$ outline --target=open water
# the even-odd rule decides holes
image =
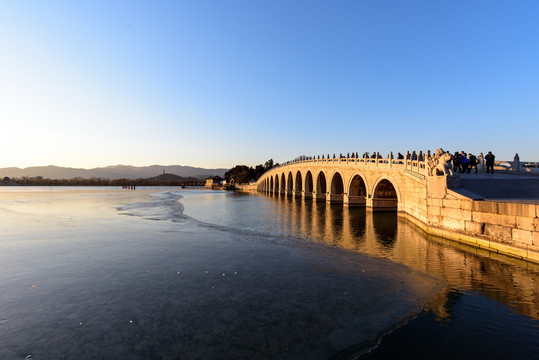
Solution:
[[[201,193],[192,192],[181,200],[185,207],[185,213],[204,222],[240,229],[296,238],[300,241],[311,241],[391,260],[432,275],[444,281],[445,287],[416,318],[384,336],[377,347],[360,359],[393,359],[397,358],[424,359],[494,359],[539,358],[539,268],[535,265],[473,248],[427,235],[412,224],[390,212],[370,212],[360,208],[345,208],[341,205],[332,205],[276,196],[265,196],[223,192]]]
[[[217,191],[156,189],[135,191],[112,189],[36,189],[20,188],[0,193],[0,359],[23,359],[29,355],[36,359],[347,359],[455,359],[494,359],[537,358],[539,353],[539,291],[537,266],[430,237],[392,213],[373,213],[366,210],[293,199]]]

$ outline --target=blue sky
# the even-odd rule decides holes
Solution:
[[[271,158],[280,163],[300,155],[374,151],[382,153],[432,149],[463,150],[474,153],[493,151],[499,160],[511,160],[517,151],[523,161],[539,161],[539,1],[529,1],[414,1],[213,1],[0,1],[0,102],[1,144],[0,167],[50,165],[90,168],[118,164],[134,165],[173,164],[207,167],[231,167],[237,164],[257,165]]]

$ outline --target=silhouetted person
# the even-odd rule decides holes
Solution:
[[[520,169],[520,161],[518,153],[517,152],[514,158],[513,167],[514,167],[514,171],[518,172]]]
[[[461,153],[460,162],[460,166],[461,168],[460,173],[469,173],[469,160],[466,155],[467,154],[463,152]]]
[[[493,175],[494,171],[493,168],[495,160],[495,156],[493,155],[491,151],[490,150],[486,156],[485,155],[485,160],[487,169],[487,173],[491,172]]]
[[[456,172],[460,172],[460,159],[461,155],[457,152],[453,155],[453,160],[452,158],[453,164],[453,170],[456,174]]]
[[[477,165],[477,159],[474,155],[470,153],[469,156],[469,165],[468,174],[473,167],[476,170],[473,172],[477,173],[478,172]]]

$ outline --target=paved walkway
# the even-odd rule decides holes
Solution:
[[[484,173],[460,174],[461,189],[473,193],[486,200],[509,201],[539,203],[539,176],[507,173],[490,174]],[[459,193],[459,189],[454,189]]]

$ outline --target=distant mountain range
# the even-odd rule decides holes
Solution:
[[[165,166],[161,165],[155,165],[143,167],[120,165],[89,169],[60,167],[51,165],[52,166],[44,166],[30,167],[21,169],[16,167],[0,168],[0,179],[4,177],[19,178],[26,176],[31,177],[42,176],[43,178],[56,179],[70,179],[78,177],[85,178],[99,177],[107,179],[118,179],[122,178],[129,179],[134,179],[155,177],[163,174],[163,170],[166,174],[173,174],[185,178],[192,178],[203,179],[208,177],[217,175],[223,177],[227,169],[222,168],[216,169],[208,169],[195,167],[176,165]]]

